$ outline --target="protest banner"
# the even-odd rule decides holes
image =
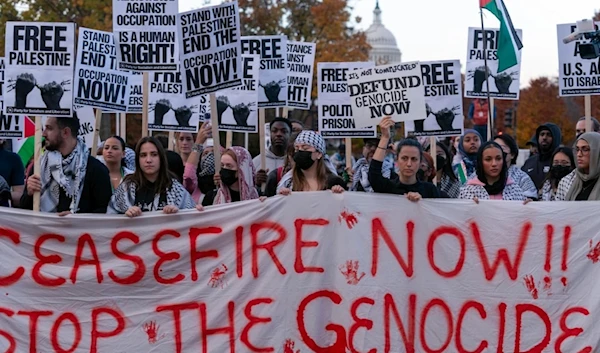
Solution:
[[[80,128],[77,134],[83,138],[87,147],[93,149],[91,150],[95,152],[97,148],[93,143],[95,131],[96,121],[96,117],[94,111],[94,109],[88,106],[74,106],[80,123]]]
[[[586,208],[570,203],[521,204],[513,202],[449,200],[411,202],[400,196],[347,193],[340,195],[322,192],[234,203],[226,207],[209,207],[201,216],[194,209],[173,215],[151,213],[132,220],[124,216],[76,215],[65,218],[10,209],[0,210],[2,321],[0,347],[10,352],[199,352],[431,352],[595,352],[600,345],[596,294],[600,287],[596,280],[600,257],[600,222],[593,207]]]
[[[143,109],[143,75],[142,73],[131,71],[129,79],[129,99],[127,107],[127,113],[141,113]]]
[[[518,64],[502,72],[498,72],[498,61],[497,50],[499,42],[500,29],[485,29],[485,39],[484,34],[481,28],[477,28],[469,27],[468,50],[466,69],[465,86],[465,97],[470,98],[487,98],[486,80],[489,82],[489,97],[511,100],[518,100],[520,89],[521,51],[517,52]],[[522,39],[522,30],[517,29],[517,35]],[[486,74],[485,66],[485,58],[487,58],[487,62],[488,70]],[[484,50],[484,40],[486,45]]]
[[[4,86],[5,76],[5,61],[3,57],[0,57],[0,101],[3,101]]]
[[[71,116],[73,99],[73,75],[75,56],[75,23],[17,22],[6,22],[6,38],[11,38],[5,42],[5,65],[4,114],[33,115]]]
[[[194,132],[198,131],[199,115],[199,111],[198,98],[187,99],[183,93],[183,86],[181,80],[181,73],[177,72],[158,72],[150,74],[149,89],[149,109],[151,114],[149,114],[148,127],[149,130],[165,131],[181,131]]]
[[[376,126],[365,128],[357,128],[355,122],[349,94],[347,80],[348,72],[353,70],[374,67],[374,63],[370,62],[353,62],[333,63],[319,62],[317,66],[318,120],[318,130],[324,138],[371,138],[376,137]]]
[[[421,119],[426,115],[426,106],[424,92],[424,85],[421,75],[421,70],[419,62],[408,62],[410,63],[395,64],[358,70],[348,73],[348,88],[350,95],[352,108],[355,119],[355,123],[358,128],[376,125],[386,116],[390,116],[394,122],[400,122]]]
[[[257,107],[258,99],[258,86],[260,57],[257,55],[242,55],[242,86],[235,88],[220,91],[216,93],[217,99],[217,114],[220,131],[251,132],[254,133],[258,132],[258,111]]]
[[[214,6],[207,7],[183,13],[177,14],[177,25],[182,66],[181,71],[183,78],[185,93],[187,98],[215,92],[219,90],[240,86],[242,82],[241,71],[240,23],[237,0]]]
[[[582,59],[580,55],[579,46],[583,43],[589,42],[589,40],[584,38],[564,44],[562,39],[577,31],[577,26],[574,24],[561,24],[557,25],[559,64],[559,96],[567,96],[596,95],[600,94],[600,63],[596,60],[590,60]],[[600,26],[600,22],[595,22],[596,27]]]
[[[461,136],[463,132],[464,121],[462,100],[461,67],[459,60],[421,62],[422,79],[425,87],[426,115],[424,119],[405,122],[405,131],[406,135],[421,136],[436,136],[440,137]]]
[[[242,54],[259,55],[261,58],[259,76],[259,100],[258,104],[259,108],[285,107],[287,101],[288,91],[286,87],[287,77],[287,36],[248,36],[242,37],[241,44]]]
[[[176,16],[178,12],[178,0],[113,0],[113,26],[114,38],[117,48],[118,68],[123,70],[144,71],[173,71],[178,69],[179,57],[176,39]]]
[[[2,100],[0,100],[0,138],[9,139],[16,139],[24,137],[24,130],[23,121],[24,117],[21,117],[17,115],[6,115],[2,112],[3,104],[4,104]]]
[[[114,43],[114,37],[112,33],[85,28],[79,28],[79,36],[75,77],[77,81],[77,89],[74,95],[74,104],[79,105],[99,108],[109,111],[127,111],[130,91],[129,80],[131,75],[126,72],[117,70],[116,51]]]
[[[201,96],[200,96],[199,117],[199,121],[202,122],[208,121],[209,122],[211,121],[210,112],[211,114],[210,99],[209,95],[203,95]]]
[[[287,80],[288,96],[287,103],[287,107],[295,108],[305,110],[309,110],[311,105],[312,82],[315,58],[316,44],[311,43],[287,41],[287,69],[288,73]]]

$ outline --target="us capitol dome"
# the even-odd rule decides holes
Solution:
[[[377,0],[374,12],[374,18],[373,23],[366,31],[367,42],[371,47],[368,60],[373,62],[377,65],[383,65],[397,63],[401,62],[401,52],[399,49],[394,35],[383,25],[381,17],[382,12],[379,6],[379,1]]]

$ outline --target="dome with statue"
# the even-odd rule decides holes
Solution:
[[[394,34],[383,25],[381,16],[382,12],[379,6],[379,1],[377,0],[374,12],[374,18],[373,23],[366,31],[367,41],[371,48],[369,55],[369,60],[375,62],[376,65],[383,65],[401,62],[401,53],[399,49]]]

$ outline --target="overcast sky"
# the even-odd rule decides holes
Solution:
[[[480,18],[477,0],[432,0],[418,1],[380,0],[383,23],[395,36],[403,56],[402,61],[460,59],[464,66],[466,60],[468,27],[480,27]],[[591,18],[595,10],[600,9],[600,3],[596,0],[504,0],[516,28],[523,29],[523,41],[521,86],[526,86],[530,79],[541,76],[558,76],[558,62],[556,24],[573,23],[584,18]],[[375,0],[350,0],[354,16],[362,16],[362,22],[357,26],[362,29],[368,28],[372,22]],[[180,12],[199,7],[200,0],[180,0]],[[498,22],[491,14],[484,12],[484,20],[486,27],[498,27]],[[221,3],[213,0],[213,4]]]

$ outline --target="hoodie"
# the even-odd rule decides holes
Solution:
[[[538,154],[527,159],[522,168],[522,170],[529,175],[538,190],[542,188],[545,178],[550,169],[552,162],[552,154],[561,143],[562,137],[560,129],[557,125],[550,123],[542,124],[537,128],[535,137],[537,142],[539,139],[539,133],[544,130],[549,130],[553,138],[552,144],[548,151],[542,151],[542,147],[538,144]]]

